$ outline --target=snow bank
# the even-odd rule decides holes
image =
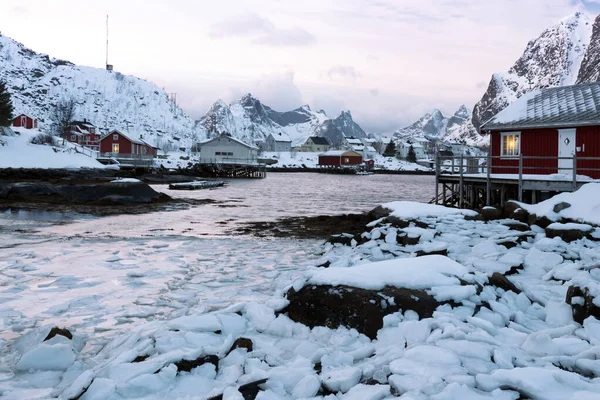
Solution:
[[[37,129],[28,130],[22,129],[17,131],[21,134],[11,137],[4,137],[5,145],[0,147],[0,168],[30,168],[53,169],[68,169],[91,168],[102,169],[106,167],[95,159],[85,155],[76,152],[75,146],[67,142],[64,147],[55,147],[47,145],[35,145],[30,143],[31,139],[40,133]]]
[[[448,286],[461,285],[458,278],[468,273],[467,268],[446,257],[438,255],[404,259],[395,259],[345,268],[328,268],[315,270],[309,280],[309,284],[332,285],[346,285],[359,288],[376,290],[388,286],[392,286],[413,289],[425,289],[437,286]]]
[[[381,206],[392,211],[391,215],[397,218],[406,220],[407,219],[414,219],[426,217],[438,217],[452,215],[476,216],[477,212],[470,210],[451,208],[439,205],[404,201],[397,201],[384,204]]]
[[[522,203],[518,203],[520,207],[532,214],[536,214],[538,217],[545,216],[552,221],[558,221],[561,219],[568,219],[584,223],[588,223],[596,225],[600,225],[600,183],[587,183],[578,190],[571,193],[562,193],[540,203],[533,205]],[[560,203],[567,203],[571,206],[558,212],[554,212],[554,207]]]

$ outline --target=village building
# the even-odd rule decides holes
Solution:
[[[212,139],[203,142],[197,143],[194,147],[195,152],[199,155],[199,160],[200,164],[227,164],[250,165],[258,165],[258,147],[246,143],[233,137],[226,135],[221,135]]]
[[[302,146],[297,150],[303,152],[326,152],[330,149],[331,145],[327,138],[317,136],[313,136],[308,138]]]
[[[413,148],[415,153],[416,159],[426,158],[425,149],[421,144],[417,142],[405,141],[399,141],[397,145],[397,154],[398,158],[403,159],[407,159],[411,145]]]
[[[366,160],[374,160],[378,154],[377,150],[372,146],[368,145],[365,145],[362,151],[363,159]]]
[[[83,121],[72,121],[68,126],[67,132],[62,133],[60,136],[64,139],[82,146],[88,147],[94,150],[99,150],[100,140],[101,136],[96,127],[90,122],[84,119]]]
[[[267,137],[265,141],[263,150],[271,152],[291,152],[292,148],[292,141],[287,134],[280,132],[274,134],[272,133]]]
[[[357,151],[355,149],[362,149],[364,146],[363,142],[359,139],[352,137],[344,137],[344,138],[341,143],[341,147],[345,149]]]
[[[346,150],[331,150],[321,154],[319,154],[319,166],[336,167],[349,167],[361,165],[363,162],[363,156],[359,153],[354,151]]]
[[[134,138],[117,130],[114,130],[101,138],[99,144],[100,154],[98,158],[100,162],[112,160],[116,160],[125,165],[130,165],[134,166],[144,164],[151,164],[153,159],[157,156],[158,147],[152,145],[141,138]]]
[[[466,144],[455,141],[446,141],[448,142],[444,142],[444,145],[455,155],[466,155],[467,151],[470,148]]]
[[[19,115],[13,119],[12,126],[15,127],[21,127],[25,129],[37,129],[38,127],[38,120],[25,114],[21,114]]]
[[[595,82],[570,86],[542,89],[524,95],[481,126],[480,130],[481,134],[490,134],[490,141],[492,161],[492,173],[509,174],[519,174],[518,165],[522,158],[523,174],[552,174],[556,173],[572,175],[575,164],[577,174],[589,176],[596,179],[600,178],[600,82]]]

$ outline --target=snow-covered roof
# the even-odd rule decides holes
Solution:
[[[522,96],[502,111],[486,122],[481,126],[480,131],[523,129],[530,128],[551,128],[572,127],[590,125],[600,125],[600,82],[543,89],[530,92]]]
[[[372,146],[365,146],[365,150],[369,152],[376,152],[377,150]]]
[[[362,145],[356,145],[352,146],[352,150],[355,151],[359,152],[363,151],[365,146],[361,144]]]
[[[108,134],[102,137],[100,140],[101,141],[113,135],[114,134],[118,134],[128,140],[132,143],[153,147],[155,147],[144,140],[140,138],[141,139],[134,138],[117,130],[113,130]]]
[[[310,140],[316,145],[330,145],[329,141],[324,137],[314,136],[307,138],[307,141]]]
[[[202,146],[209,143],[219,139],[222,138],[226,138],[231,140],[248,148],[258,150],[258,147],[251,145],[231,136],[226,135],[222,135],[205,141],[200,142],[196,145],[201,146]]]
[[[341,150],[332,150],[319,154],[319,156],[340,156],[344,155],[348,153],[356,153],[354,154],[359,155],[361,154],[357,154],[355,151]]]
[[[284,133],[280,132],[276,133],[272,133],[270,134],[276,142],[289,142],[291,143],[292,141],[288,135]]]
[[[352,138],[345,138],[346,142],[351,145],[362,145],[362,143],[360,139]]]
[[[29,115],[24,113],[21,113],[16,116],[15,117],[13,120],[22,116],[25,116],[33,120],[35,120],[35,118],[34,118]]]
[[[411,145],[413,148],[414,149],[419,148],[423,148],[423,146],[419,143],[413,143],[401,141],[400,140],[399,144],[404,145],[402,146],[409,148]]]

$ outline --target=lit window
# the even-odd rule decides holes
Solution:
[[[113,144],[112,149],[113,151],[111,152],[115,153],[119,153],[119,144]]]
[[[520,132],[513,132],[511,133],[502,133],[501,138],[501,156],[506,157],[518,157],[520,154]]]

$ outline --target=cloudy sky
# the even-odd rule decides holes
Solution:
[[[118,71],[147,79],[171,92],[176,92],[179,104],[194,117],[200,117],[218,97],[229,102],[249,91],[274,109],[287,110],[306,104],[334,116],[343,109],[350,109],[355,119],[368,131],[389,131],[410,123],[432,107],[451,115],[463,102],[470,107],[481,97],[493,72],[507,70],[523,51],[528,41],[564,17],[579,10],[600,14],[600,0],[223,0],[1,0],[0,5],[0,31],[36,51],[84,65],[103,67],[105,62],[105,17],[110,14],[110,61]]]

